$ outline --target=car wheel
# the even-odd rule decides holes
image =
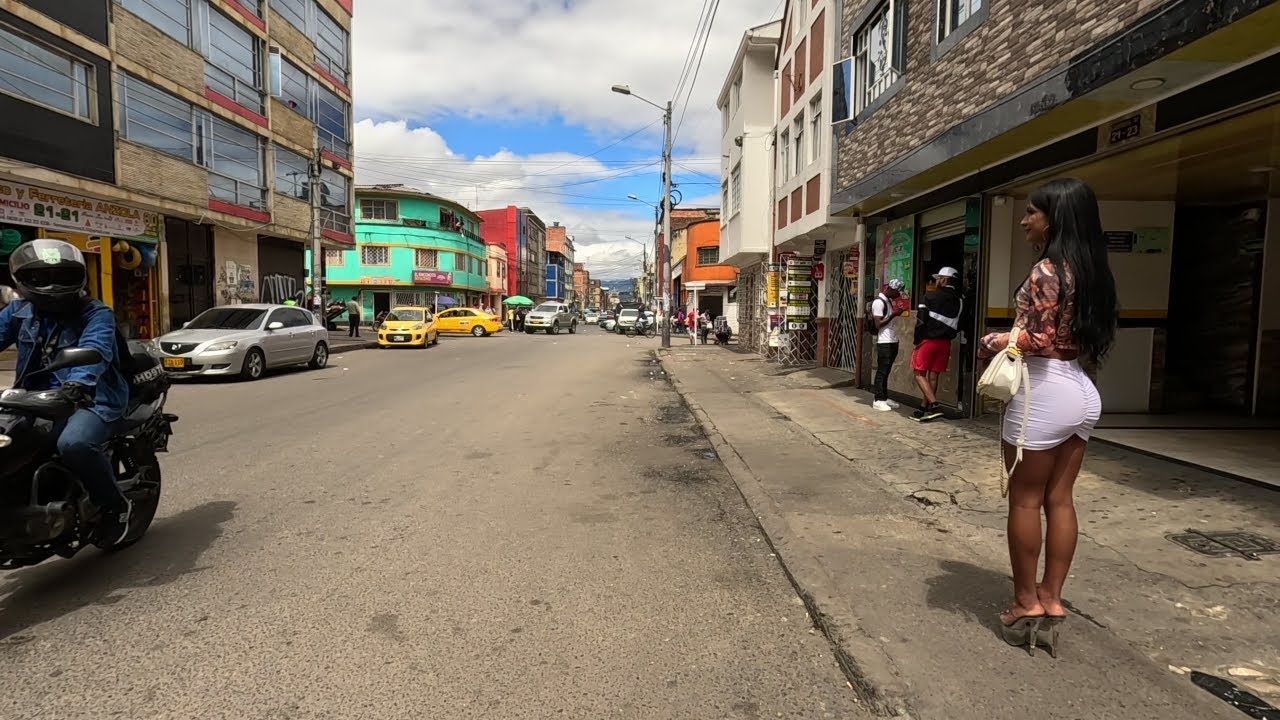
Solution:
[[[432,337],[430,345],[434,346],[438,345],[439,341],[439,334],[437,331]]]
[[[527,329],[526,328],[525,333],[531,335],[535,333],[535,329]]]
[[[249,380],[256,380],[261,378],[265,372],[266,366],[265,357],[260,349],[255,348],[251,348],[245,356],[240,374],[242,379]]]
[[[576,334],[577,326],[577,322],[575,321],[570,325],[569,332],[571,334]]]
[[[471,330],[471,334],[476,337],[484,337],[487,333],[484,327],[477,325]]]
[[[320,341],[316,346],[312,358],[307,365],[312,369],[322,369],[327,366],[329,358],[329,352],[326,343]]]

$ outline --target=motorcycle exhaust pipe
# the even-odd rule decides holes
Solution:
[[[27,545],[39,545],[59,538],[75,525],[76,513],[71,504],[64,501],[57,501],[43,505],[30,505],[16,509],[10,512],[4,522],[0,522],[0,531],[6,541]]]

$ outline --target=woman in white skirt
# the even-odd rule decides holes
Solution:
[[[1076,549],[1078,528],[1072,493],[1090,434],[1100,415],[1102,405],[1096,388],[1079,363],[1081,357],[1098,364],[1114,344],[1119,306],[1095,195],[1088,185],[1077,179],[1053,180],[1031,194],[1021,224],[1027,239],[1042,255],[1017,293],[1014,327],[1019,330],[1017,345],[1025,357],[1030,377],[1030,402],[1024,390],[1015,395],[1006,412],[1002,435],[1005,464],[1011,467],[1016,456],[1016,444],[1025,419],[1025,451],[1009,482],[1008,542],[1014,583],[1014,601],[1000,617],[1006,640],[1015,645],[1044,646],[1055,652],[1059,628],[1066,615],[1061,593]],[[981,339],[981,354],[989,356],[1007,347],[1011,333],[992,333]],[[1042,509],[1048,525],[1044,536],[1045,566],[1042,582],[1037,583]]]

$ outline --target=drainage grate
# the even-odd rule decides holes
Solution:
[[[1185,533],[1166,535],[1169,540],[1197,553],[1213,557],[1223,557],[1238,556],[1250,560],[1261,560],[1261,554],[1280,554],[1280,544],[1261,535],[1240,531],[1201,531],[1194,529],[1187,529]]]

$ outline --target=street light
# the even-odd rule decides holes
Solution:
[[[664,106],[633,93],[629,85],[623,84],[616,84],[611,87],[613,92],[638,99],[662,111],[664,124],[664,139],[662,151],[663,173],[663,190],[661,202],[661,213],[663,229],[664,254],[663,295],[666,316],[670,317],[672,306],[670,294],[670,283],[672,272],[670,247],[671,243],[670,220],[671,213],[672,151],[673,138],[672,131],[672,101],[667,101]],[[670,322],[662,322],[662,348],[671,348]],[[640,200],[633,195],[628,195],[629,199]]]

